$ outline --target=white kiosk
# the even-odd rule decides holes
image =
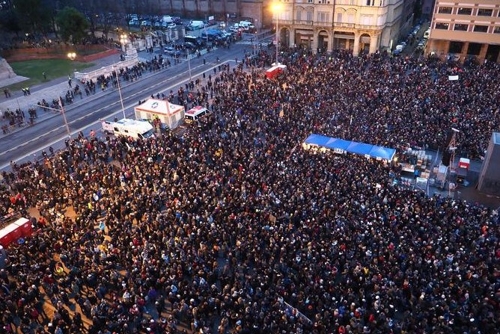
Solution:
[[[185,115],[185,108],[182,106],[173,104],[166,100],[153,99],[149,99],[134,108],[135,112],[135,118],[138,120],[147,120],[151,122],[158,120],[161,124],[162,128],[167,128],[171,130],[176,128],[181,125],[184,119]]]

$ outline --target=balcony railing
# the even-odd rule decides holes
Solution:
[[[371,25],[355,24],[355,28],[358,29],[376,30],[382,29],[383,27],[384,26]]]
[[[313,20],[296,20],[291,24],[300,25],[307,25],[312,26],[314,22]]]
[[[349,23],[339,22],[335,22],[335,27],[348,28],[355,28],[355,23]]]
[[[293,22],[295,21],[293,20],[285,20],[279,19],[278,23],[280,24],[278,25],[289,25],[298,24]],[[273,24],[275,25],[276,24],[276,20],[273,20]]]
[[[332,26],[332,22],[324,22],[320,21],[319,22],[315,22],[312,24],[316,27],[323,28],[331,28]]]

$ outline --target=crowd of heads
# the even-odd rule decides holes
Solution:
[[[10,262],[1,274],[2,283],[0,307],[5,326],[20,318],[24,326],[38,332],[77,333],[87,318],[89,333],[179,332],[234,333],[494,333],[500,319],[499,220],[497,212],[480,205],[438,196],[428,197],[421,191],[399,188],[393,181],[400,169],[392,163],[356,156],[302,149],[301,143],[311,132],[395,148],[410,146],[438,147],[452,123],[462,130],[461,151],[475,157],[483,154],[492,130],[498,129],[498,64],[489,64],[468,68],[431,59],[392,58],[379,54],[357,58],[344,51],[322,56],[288,49],[281,54],[288,70],[276,80],[268,80],[255,67],[245,71],[227,66],[205,89],[213,94],[212,112],[180,135],[164,134],[145,141],[122,138],[83,137],[69,142],[65,150],[36,163],[16,167],[4,175],[2,210],[39,209],[36,235],[9,249]],[[50,301],[56,311],[49,317],[41,306],[43,300]],[[71,304],[76,306],[76,319],[67,310]],[[450,74],[459,74],[459,82],[447,80]]]

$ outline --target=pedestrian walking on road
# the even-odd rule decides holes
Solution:
[[[46,73],[44,72],[42,74],[43,76],[45,82],[47,80]]]
[[[72,80],[69,76],[68,80],[68,84],[71,89],[72,87]]]

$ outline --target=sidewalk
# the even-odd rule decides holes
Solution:
[[[0,99],[0,112],[3,114],[6,110],[14,111],[17,109],[24,111],[27,121],[29,121],[28,109],[36,105],[44,99],[50,104],[52,100],[59,97],[59,96],[64,97],[66,93],[70,88],[68,84],[68,77],[61,77],[29,88],[32,94],[25,96],[22,91],[11,91],[12,96],[6,99],[3,93]],[[119,54],[109,56],[92,61],[94,65],[86,69],[86,71],[91,71],[99,69],[103,67],[108,66],[120,61],[120,57]],[[44,118],[54,115],[54,111],[49,111],[45,112],[37,108],[38,119],[35,120],[38,122]],[[8,125],[8,121],[0,117],[0,126]],[[0,138],[4,133],[0,131]],[[75,103],[81,100],[76,98]],[[78,82],[73,79],[74,84]],[[82,100],[86,99],[85,94]]]

